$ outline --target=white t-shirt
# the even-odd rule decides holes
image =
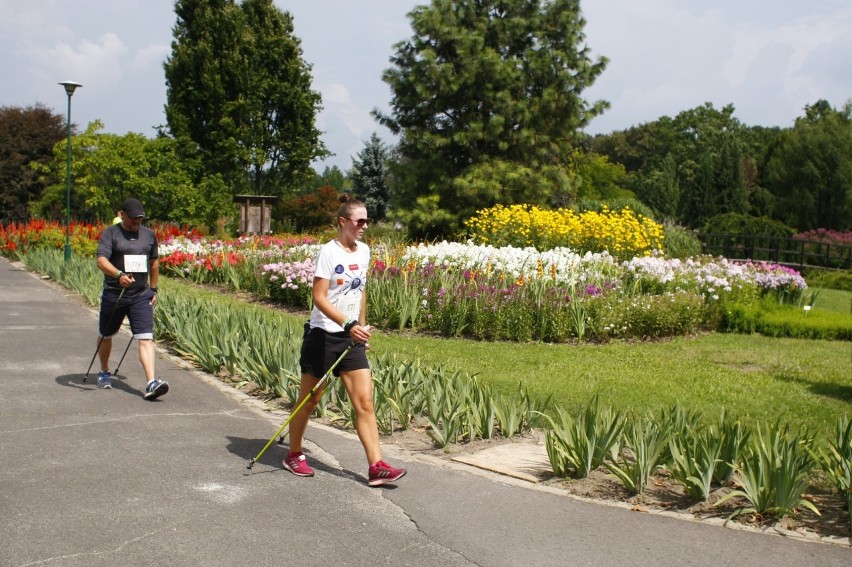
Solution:
[[[364,292],[370,257],[369,245],[356,240],[356,251],[352,252],[344,249],[333,239],[322,247],[317,255],[314,277],[329,280],[328,300],[350,319],[359,320],[362,297]],[[343,328],[323,314],[315,305],[311,311],[310,324],[312,328],[321,328],[328,332],[342,332]]]

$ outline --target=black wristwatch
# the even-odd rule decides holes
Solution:
[[[151,291],[155,294],[159,293],[158,292],[158,288],[156,287],[150,287]]]

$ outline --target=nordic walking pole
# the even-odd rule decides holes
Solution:
[[[102,334],[99,340],[94,354],[91,360],[88,368],[82,380],[85,383],[90,372],[91,368],[98,353],[101,345],[104,339]],[[111,312],[108,324],[108,328],[111,325],[115,312],[126,289],[127,288],[122,288],[118,298]]]
[[[131,338],[127,345],[123,354],[118,364],[112,374],[117,375],[121,364],[123,361],[128,351],[130,346],[133,341],[134,336],[131,336]]]
[[[258,454],[249,461],[247,468],[251,469],[256,461],[257,462],[282,432],[287,427],[291,421],[313,396],[321,389],[323,385],[332,375],[333,371],[354,346],[354,343],[350,343],[345,350],[334,363],[326,372],[320,380],[310,391],[298,405],[286,420]]]

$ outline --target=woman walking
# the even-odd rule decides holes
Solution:
[[[310,321],[306,323],[300,357],[301,385],[298,403],[305,399],[323,376],[350,344],[355,345],[333,371],[342,380],[356,414],[355,427],[368,461],[368,485],[376,486],[394,482],[406,474],[406,469],[393,467],[382,460],[379,435],[373,403],[372,374],[366,355],[367,343],[371,336],[370,327],[366,323],[367,298],[365,288],[370,258],[370,248],[361,241],[368,224],[367,212],[364,204],[344,196],[337,216],[338,236],[323,246],[318,253],[312,289],[313,305]],[[302,451],[302,441],[309,419],[323,392],[323,387],[290,422],[290,450],[282,465],[297,476],[313,476],[314,472]]]

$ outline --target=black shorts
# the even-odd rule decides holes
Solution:
[[[154,294],[149,288],[131,296],[121,295],[119,302],[119,293],[105,290],[102,294],[99,318],[99,334],[105,338],[110,338],[118,332],[125,317],[129,318],[133,336],[138,339],[153,339],[153,306],[151,302]]]
[[[352,342],[347,333],[331,333],[319,328],[311,328],[307,322],[304,327],[304,333],[299,362],[302,373],[311,375],[318,379],[322,377]],[[338,377],[341,371],[351,371],[370,368],[366,353],[365,344],[356,344],[334,369],[333,374]]]

